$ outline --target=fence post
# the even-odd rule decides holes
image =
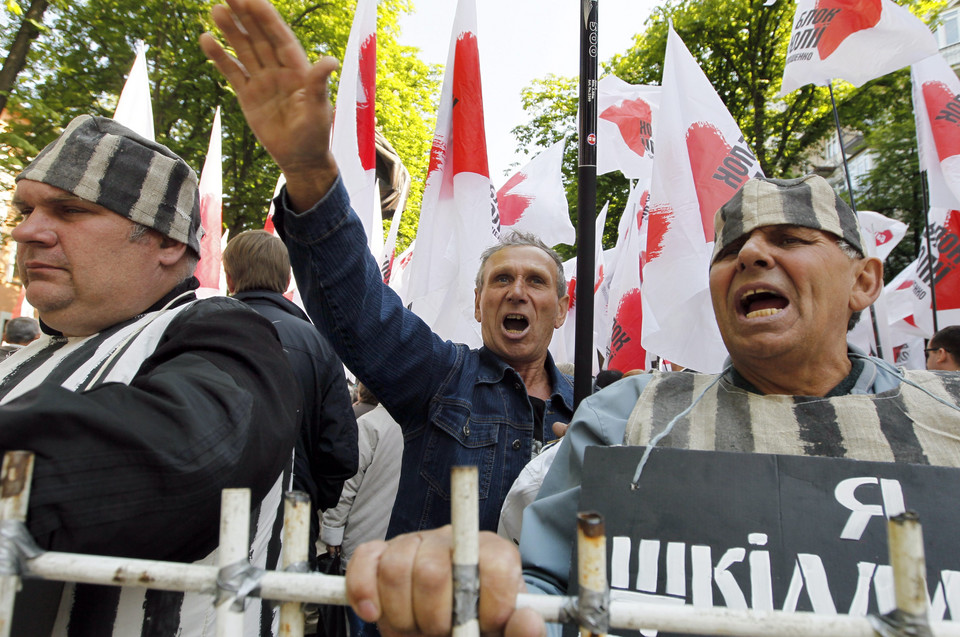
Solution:
[[[34,454],[26,451],[10,451],[4,454],[0,478],[0,520],[14,520],[20,522],[25,522],[28,508],[29,498],[34,462]],[[0,575],[0,637],[9,637],[11,628],[15,598],[20,586],[20,578],[18,574]]]
[[[609,628],[609,593],[606,570],[606,541],[604,518],[600,514],[591,511],[577,514],[578,540],[578,571],[579,597],[578,605],[579,611],[580,631],[581,637],[595,637],[606,634]]]
[[[453,637],[479,637],[478,609],[479,593],[478,539],[479,529],[478,471],[476,466],[457,466],[452,469],[451,478],[451,518],[453,537],[452,568],[453,576]]]
[[[931,635],[929,623],[925,557],[921,525],[917,513],[908,511],[893,517],[888,521],[888,546],[891,565],[893,572],[895,595],[897,606],[896,618],[904,626],[909,628],[909,634],[921,637]]]
[[[309,496],[300,490],[284,494],[284,509],[282,561],[283,569],[304,572],[308,571],[308,552],[311,508]],[[280,606],[279,624],[281,637],[304,637],[304,616],[302,602],[285,602]]]
[[[221,503],[220,540],[218,551],[218,565],[221,570],[236,563],[248,561],[250,513],[250,489],[223,489]],[[235,637],[243,633],[243,610],[234,610],[235,594],[223,595],[221,590],[217,592],[221,594],[217,609],[217,637]]]

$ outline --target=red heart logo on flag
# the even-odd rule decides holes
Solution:
[[[885,230],[880,232],[875,233],[875,241],[878,246],[882,245],[892,240],[894,234],[889,230]]]
[[[702,122],[693,124],[688,130],[686,140],[689,157],[699,204],[705,240],[709,242],[714,240],[714,217],[718,209],[734,195],[748,178],[750,167],[738,162],[742,169],[741,181],[714,178],[720,167],[724,165],[730,155],[731,147],[726,141],[721,131],[711,124]]]
[[[923,84],[922,91],[931,128],[938,156],[940,161],[960,153],[960,112],[949,107],[959,99],[946,84],[938,81],[931,81]]]
[[[527,179],[527,175],[519,171],[511,177],[506,183],[497,193],[497,199],[501,224],[504,226],[511,226],[517,223],[522,217],[526,210],[533,201],[534,197],[530,195],[514,194],[508,194],[512,189]]]
[[[625,100],[618,104],[607,108],[599,116],[600,118],[614,123],[618,128],[622,137],[630,149],[642,158],[649,147],[652,134],[652,115],[650,105],[640,98],[633,100]]]
[[[844,40],[854,33],[876,26],[880,19],[882,11],[882,0],[818,0],[815,10],[838,10],[826,27],[818,43],[818,51],[822,61],[830,56]]]
[[[646,362],[646,353],[641,344],[642,308],[641,291],[635,288],[623,296],[618,306],[611,336],[609,360],[607,366],[611,369],[615,369],[625,372],[635,369],[644,369]]]

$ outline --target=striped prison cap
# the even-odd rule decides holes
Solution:
[[[37,181],[59,188],[85,200],[93,202],[186,245],[199,255],[202,230],[200,221],[198,180],[196,174],[181,158],[164,146],[141,136],[109,118],[81,115],[72,121],[58,138],[43,149],[40,153],[16,178]]]
[[[715,218],[715,244],[711,264],[725,247],[759,227],[775,225],[795,225],[825,231],[845,240],[861,254],[866,255],[861,242],[859,221],[856,214],[834,191],[827,181],[818,175],[811,174],[799,178],[786,180],[757,177],[751,179],[725,204],[717,212]]]

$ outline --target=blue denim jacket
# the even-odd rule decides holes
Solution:
[[[294,274],[309,315],[329,339],[348,368],[371,389],[403,429],[405,443],[399,490],[387,536],[441,526],[450,522],[450,469],[457,465],[476,465],[479,471],[480,529],[496,531],[501,506],[508,490],[532,454],[534,411],[520,375],[485,347],[477,350],[439,338],[422,320],[403,306],[399,297],[381,281],[379,267],[366,248],[366,238],[359,218],[351,210],[347,194],[339,178],[329,193],[311,209],[299,215],[290,210],[285,190],[276,198],[274,224],[287,245]],[[570,378],[560,373],[548,353],[546,364],[553,391],[544,413],[544,437],[553,440],[552,423],[571,421],[574,389]]]

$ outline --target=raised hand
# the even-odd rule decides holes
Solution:
[[[227,5],[213,6],[212,17],[236,56],[230,55],[210,33],[204,33],[200,39],[201,48],[231,84],[251,129],[282,170],[287,180],[287,192],[296,211],[305,210],[321,199],[337,177],[337,168],[329,147],[332,111],[328,93],[328,77],[338,66],[336,59],[325,57],[311,65],[302,46],[289,27],[268,0],[227,0]]]

